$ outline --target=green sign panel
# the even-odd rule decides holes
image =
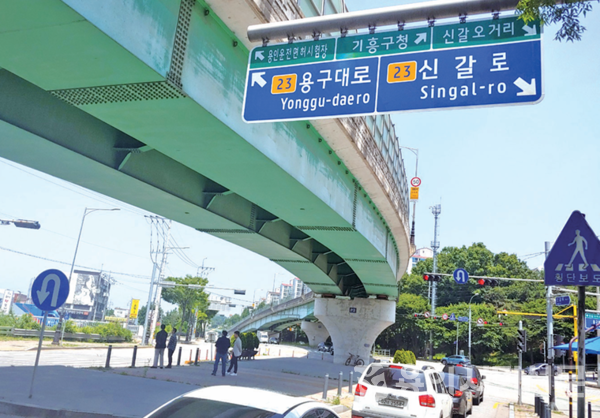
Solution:
[[[502,43],[518,41],[539,39],[541,35],[540,23],[537,21],[526,24],[515,16],[506,18],[469,22],[456,24],[435,26],[433,29],[433,49],[438,49],[453,48],[486,44]]]
[[[282,44],[264,47],[258,47],[251,50],[250,63],[250,69],[282,66],[330,61],[334,60],[335,48],[335,39],[331,38],[315,41],[300,42],[289,44]]]
[[[426,50],[430,49],[431,41],[431,28],[425,27],[418,29],[411,29],[353,36],[349,36],[338,38],[336,54],[336,59],[346,59],[385,55]]]

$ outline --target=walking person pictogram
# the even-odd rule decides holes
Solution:
[[[567,268],[571,268],[574,261],[577,255],[580,254],[583,260],[584,264],[584,269],[586,269],[589,265],[585,257],[584,248],[583,244],[585,243],[585,250],[589,249],[587,241],[584,237],[580,235],[580,230],[575,230],[576,236],[572,242],[568,246],[576,245],[575,250],[572,256],[570,261],[567,265]]]

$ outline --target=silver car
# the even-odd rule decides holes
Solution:
[[[212,386],[189,392],[170,401],[149,414],[144,418],[196,418],[200,416],[204,418],[223,417],[268,418],[339,418],[337,414],[325,404],[300,397],[293,397],[264,390],[234,386]]]

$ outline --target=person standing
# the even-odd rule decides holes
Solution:
[[[162,324],[161,326],[161,330],[157,333],[155,338],[156,342],[155,347],[155,352],[153,366],[150,368],[157,368],[158,361],[160,357],[160,368],[163,369],[164,359],[164,351],[166,347],[166,342],[168,334],[165,330],[166,325]]]
[[[227,374],[233,376],[237,376],[238,364],[238,359],[242,353],[242,344],[239,331],[234,331],[234,338],[233,351],[231,359],[231,363],[229,368]],[[231,373],[232,367],[233,369],[233,373]]]
[[[228,350],[231,345],[229,338],[227,338],[227,330],[222,330],[222,336],[217,339],[216,344],[216,353],[214,367],[213,371],[211,375],[215,376],[218,368],[219,361],[222,361],[222,376],[225,376],[227,358]]]
[[[168,352],[168,364],[165,368],[171,368],[172,364],[172,360],[173,354],[176,348],[177,342],[177,328],[173,328],[172,333],[169,339],[168,346],[167,344]]]

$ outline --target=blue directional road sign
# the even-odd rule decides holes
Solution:
[[[378,96],[377,112],[387,112],[425,109],[467,107],[510,104],[508,103],[534,103],[542,100],[541,40],[533,41],[512,43],[416,53],[382,57],[380,67],[380,85]]]
[[[585,219],[585,215],[578,211],[574,211],[571,215],[554,244],[544,264],[545,276],[545,285],[595,286],[600,286],[600,242]]]
[[[585,328],[587,329],[600,322],[600,314],[596,313],[585,312]]]
[[[246,122],[303,119],[324,117],[343,116],[374,113],[376,102],[378,57],[360,59],[308,64],[283,67],[254,69],[248,72],[243,117]]]
[[[571,300],[569,296],[557,296],[555,299],[555,305],[560,306],[566,306],[571,304]]]
[[[454,313],[453,313],[449,316],[449,320],[454,321],[456,320],[456,317]]]
[[[56,310],[64,304],[69,294],[69,282],[65,274],[58,270],[54,269],[50,269],[41,273],[34,281],[32,287],[32,300],[36,307],[44,311],[49,311]]]
[[[469,320],[469,318],[465,316],[460,316],[462,317],[458,317],[458,321],[461,322],[468,322]]]
[[[469,277],[468,272],[464,269],[460,268],[456,268],[453,273],[453,277],[456,283],[459,284],[466,284],[468,281]]]

